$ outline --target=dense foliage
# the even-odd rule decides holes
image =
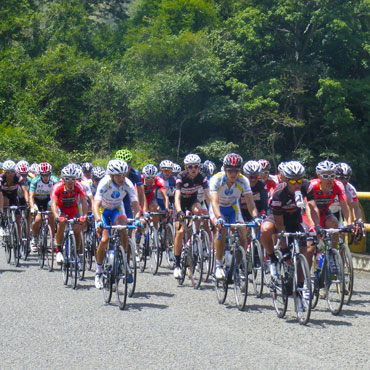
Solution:
[[[238,151],[246,159],[265,157],[274,163],[295,158],[304,162],[312,173],[316,162],[326,158],[350,163],[355,171],[355,183],[366,189],[370,159],[370,0],[341,1],[333,0],[145,0],[130,1],[110,0],[1,0],[0,8],[0,158],[39,160],[46,159],[59,166],[69,160],[104,159],[121,147],[134,148],[140,165],[148,158],[157,160],[167,157],[181,161],[184,154],[193,151],[218,162],[228,150]]]

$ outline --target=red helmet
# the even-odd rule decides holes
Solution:
[[[52,166],[48,163],[47,162],[43,162],[39,164],[39,168],[38,168],[40,176],[41,175],[46,175],[51,174],[52,170]]]
[[[19,161],[16,166],[16,172],[18,172],[20,174],[24,175],[29,173],[29,166],[27,162],[25,161]]]
[[[259,159],[259,163],[261,164],[263,172],[265,170],[271,170],[271,165],[269,161],[264,159]]]
[[[235,153],[230,153],[226,155],[223,160],[223,165],[225,169],[232,168],[241,169],[242,167],[243,160],[241,156]]]

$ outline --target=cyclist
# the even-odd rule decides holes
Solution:
[[[265,181],[266,185],[266,189],[268,193],[269,197],[271,197],[275,188],[278,185],[279,181],[278,177],[270,174],[271,169],[271,165],[269,161],[264,159],[259,159],[258,163],[260,163],[262,168],[261,179]]]
[[[38,164],[34,162],[34,163],[31,164],[29,168],[29,175],[31,179],[36,177],[38,175],[37,171],[38,173]]]
[[[197,198],[199,188],[204,187],[206,200],[209,202],[208,186],[208,181],[206,176],[200,173],[200,166],[201,160],[199,156],[195,154],[188,154],[184,159],[185,170],[179,173],[176,179],[175,204],[175,208],[177,220],[176,224],[176,231],[174,247],[175,263],[174,276],[176,279],[181,278],[182,274],[180,266],[182,244],[182,240],[184,236],[184,227],[183,223],[179,229],[179,221],[182,221],[186,211],[190,211],[195,215],[201,216],[202,212],[202,207]],[[198,230],[200,226],[200,222],[198,222]]]
[[[92,205],[94,200],[98,185],[101,179],[105,177],[106,173],[104,169],[105,168],[99,167],[101,166],[92,167],[91,176],[92,183],[90,184],[85,186],[86,195],[90,201],[91,206]]]
[[[16,170],[17,174],[21,175],[27,188],[27,190],[29,190],[30,180],[32,180],[28,177],[29,169],[29,165],[27,161],[22,160],[16,163]],[[18,189],[18,193],[19,203],[21,206],[25,206],[26,202],[22,188],[19,185]]]
[[[311,183],[307,180],[303,178],[305,174],[305,167],[298,161],[285,162],[284,169],[284,176],[286,181],[279,184],[274,191],[270,205],[272,212],[262,223],[260,240],[268,255],[271,261],[270,270],[272,278],[277,278],[277,258],[274,253],[273,239],[273,235],[285,231],[289,232],[308,231],[307,225],[302,222],[302,208],[309,209],[312,220],[309,225],[312,226],[309,230],[314,231],[318,234],[321,234],[319,211],[315,201],[314,191]],[[311,246],[306,248],[306,254],[309,264],[312,259],[314,248]],[[282,251],[283,255],[289,256],[290,252],[286,245],[284,237],[282,240]]]
[[[172,171],[172,175],[176,178],[177,176],[181,171],[182,170],[180,165],[176,163],[173,163]]]
[[[173,163],[169,160],[162,160],[159,165],[161,173],[160,173],[159,177],[163,179],[164,183],[165,183],[166,191],[170,204],[174,205],[174,194],[176,182],[175,178],[172,174],[172,169]],[[160,187],[157,187],[155,194],[156,199],[158,204],[162,210],[166,209],[164,201],[164,197],[161,191],[160,192]]]
[[[285,166],[288,162],[281,162],[278,166],[278,174],[276,176],[278,183],[286,182],[286,178],[284,174],[284,170]]]
[[[211,203],[209,211],[211,220],[218,230],[218,235],[214,238],[216,251],[215,276],[216,280],[225,279],[225,274],[222,262],[226,241],[226,229],[221,229],[227,218],[230,223],[244,223],[241,212],[239,201],[240,197],[245,197],[245,202],[250,213],[256,222],[260,222],[250,186],[249,180],[245,176],[241,175],[242,163],[243,161],[240,155],[233,153],[229,153],[224,157],[223,162],[224,172],[220,172],[213,176],[210,181],[210,195]],[[239,229],[241,243],[246,249],[246,237],[247,229],[244,227]]]
[[[139,202],[139,205],[143,210],[145,198],[144,189],[140,172],[132,167],[131,164],[133,157],[132,152],[127,149],[122,149],[117,151],[115,155],[115,159],[121,160],[126,162],[128,166],[128,172],[127,177],[133,184],[136,188],[137,197]],[[129,197],[125,197],[123,201],[126,214],[127,218],[133,218],[133,214]]]
[[[259,178],[262,172],[262,166],[259,161],[252,160],[245,163],[243,167],[243,171],[244,175],[248,178],[253,196],[253,199],[256,206],[258,212],[260,217],[265,216],[268,208],[268,195],[265,184],[263,180]],[[243,219],[248,222],[252,220],[252,217],[248,210],[246,198],[242,197],[241,200],[241,208]]]
[[[43,211],[50,209],[50,204],[52,188],[59,180],[56,176],[52,175],[52,167],[48,162],[40,163],[38,170],[39,175],[32,180],[31,182],[29,194],[30,201],[31,213],[33,213],[38,210]],[[37,238],[40,227],[41,221],[41,214],[37,214],[35,218],[34,224],[32,226],[32,230],[33,236],[30,244],[33,252],[37,252]],[[49,215],[49,223],[51,227],[52,232],[54,233],[54,218]]]
[[[82,167],[83,176],[82,179],[83,182],[90,183],[91,185],[91,175],[93,166],[92,163],[88,162],[84,162],[81,167]]]
[[[115,159],[110,161],[107,166],[107,175],[99,182],[93,205],[93,212],[96,223],[96,228],[98,232],[105,226],[117,224],[127,224],[125,209],[122,205],[122,200],[127,196],[130,200],[135,216],[135,224],[139,226],[139,219],[141,214],[135,190],[132,183],[126,176],[128,169],[128,164],[124,161]],[[103,230],[102,234],[102,238],[99,244],[96,254],[96,265],[95,286],[99,289],[103,289],[102,272],[102,265],[108,244],[109,240],[108,235],[108,230]],[[121,233],[121,242],[123,247],[129,255],[127,233],[123,231]],[[132,275],[130,274],[127,281],[132,282]]]
[[[76,179],[79,174],[79,168],[74,164],[69,164],[62,169],[61,174],[61,180],[52,187],[51,198],[51,209],[55,220],[59,221],[58,223],[55,237],[56,241],[56,260],[57,264],[61,264],[63,261],[62,247],[65,225],[65,218],[71,219],[80,217],[81,221],[86,218],[87,210],[87,205],[85,192],[82,185]],[[82,254],[81,241],[81,235],[82,225],[76,223],[73,227],[78,253]],[[76,205],[79,197],[82,205],[82,218]]]

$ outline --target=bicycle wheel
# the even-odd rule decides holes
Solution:
[[[248,263],[246,253],[242,247],[240,246],[234,248],[233,255],[233,262],[232,267],[233,273],[234,287],[234,291],[236,303],[237,308],[241,311],[243,311],[246,305],[248,289]]]
[[[128,273],[127,263],[125,251],[123,249],[120,245],[116,254],[114,262],[114,270],[116,290],[117,299],[119,307],[122,311],[125,307],[127,298],[128,288],[128,283],[127,279]]]
[[[340,253],[343,263],[344,279],[345,283],[344,298],[344,304],[349,304],[350,301],[353,293],[354,277],[353,265],[351,252],[347,244],[343,242],[340,246]]]
[[[326,265],[325,285],[326,293],[326,297],[329,309],[333,315],[338,315],[341,311],[343,305],[344,299],[344,291],[345,287],[343,267],[343,263],[340,255],[338,250],[334,249],[331,249],[327,251],[326,257],[328,258]]]
[[[203,266],[204,276],[203,281],[208,281],[210,274],[211,276],[212,268],[212,258],[211,254],[212,254],[211,246],[208,233],[204,230],[202,230],[201,233],[201,237],[203,256]]]
[[[50,271],[50,257],[49,253],[50,249],[49,247],[50,243],[49,237],[50,238],[49,234],[49,230],[47,225],[45,225],[44,228],[43,247],[44,249],[45,261]]]
[[[86,240],[85,239],[85,235],[81,230],[81,244],[80,248],[78,252],[78,277],[80,281],[84,280],[86,268],[86,260],[84,251],[85,251]]]
[[[201,240],[198,235],[194,235],[193,238],[190,259],[190,264],[189,268],[192,282],[194,289],[199,289],[202,280],[203,270],[203,253],[202,244]]]
[[[258,240],[252,240],[251,245],[250,254],[252,271],[251,272],[254,292],[255,292],[257,298],[260,298],[262,296],[264,283],[264,260],[262,246]]]
[[[52,229],[50,225],[48,225],[47,228],[47,247],[48,261],[49,271],[53,271],[54,267],[55,251],[54,241]]]
[[[38,256],[39,268],[41,269],[44,267],[45,261],[44,239],[44,228],[42,227],[41,226],[39,232],[38,237],[38,241],[37,250]]]
[[[87,230],[85,233],[85,242],[86,240],[84,252],[85,252],[85,258],[87,263],[87,267],[89,271],[91,271],[93,262],[93,237],[93,230]]]
[[[298,322],[303,325],[305,325],[309,322],[312,304],[312,300],[311,281],[310,271],[306,257],[303,255],[299,254],[296,259],[296,265],[294,270],[293,291],[293,297],[295,302],[295,306]],[[303,278],[303,282],[299,282],[299,274],[302,273]]]
[[[70,256],[70,262],[69,260],[70,268],[69,266],[71,282],[70,280],[72,289],[76,289],[77,285],[78,275],[78,256],[76,247],[76,243],[74,235],[69,235]]]
[[[105,303],[110,303],[112,295],[113,289],[112,267],[109,262],[107,255],[106,255],[103,262],[102,271],[103,291],[104,299]]]
[[[167,264],[170,269],[173,269],[175,264],[174,249],[174,232],[172,226],[173,225],[168,224],[166,225],[165,242],[165,253]]]
[[[18,227],[16,223],[12,225],[10,229],[10,240],[13,253],[13,259],[14,257],[13,263],[15,267],[19,266],[20,252],[19,244],[19,240]]]
[[[132,275],[133,279],[132,283],[128,283],[128,296],[131,297],[133,296],[135,291],[136,285],[137,273],[136,258],[135,249],[135,245],[131,238],[129,238],[130,257],[128,262],[129,264],[129,271]]]
[[[184,240],[183,240],[182,244],[182,248],[180,262],[181,273],[181,277],[177,279],[179,285],[183,285],[185,278],[186,274],[186,270],[188,266],[188,257],[189,249]]]
[[[139,259],[139,263],[140,271],[143,272],[144,272],[146,267],[147,257],[149,253],[149,235],[148,233],[144,235],[144,240],[143,244],[139,243],[138,245],[137,243],[138,249]]]
[[[69,276],[70,262],[69,264],[69,241],[67,236],[65,239],[65,241],[63,247],[63,261],[61,267],[62,276],[64,285],[66,285],[68,284]]]
[[[26,220],[22,218],[21,223],[20,242],[20,246],[21,256],[24,261],[26,261],[28,256],[28,249],[29,245],[28,230],[27,222]]]
[[[7,228],[4,228],[5,232],[8,232],[8,235],[4,236],[4,240],[3,238],[4,243],[5,253],[6,261],[9,265],[11,261],[11,242],[9,232]]]
[[[319,298],[319,289],[320,291],[319,283],[318,272],[316,269],[315,260],[316,258],[314,254],[314,262],[312,263],[311,270],[311,286],[312,296],[311,309],[314,309],[317,305]]]
[[[278,317],[282,318],[286,315],[288,300],[288,295],[284,268],[283,263],[277,262],[277,279],[270,279],[270,289],[272,297],[274,307]],[[281,259],[281,255],[279,259]]]
[[[219,304],[223,304],[225,301],[227,296],[228,290],[228,283],[230,270],[228,267],[225,272],[226,278],[225,280],[217,280],[214,276],[215,284],[216,296]],[[225,259],[223,256],[222,263],[223,261],[223,266],[225,266]]]
[[[150,233],[149,242],[150,264],[151,272],[155,275],[157,274],[159,266],[161,249],[159,242],[157,229],[156,231],[154,228],[151,234]]]

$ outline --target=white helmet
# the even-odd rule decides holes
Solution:
[[[335,172],[336,170],[336,166],[334,162],[327,160],[320,162],[316,167],[316,173],[320,174],[324,172]]]
[[[33,162],[29,169],[30,171],[31,172],[37,174],[38,174],[38,164],[34,162],[34,164]]]
[[[214,174],[216,170],[216,166],[212,161],[208,160],[207,159],[204,163],[205,167],[206,165],[208,175],[213,176],[213,174]]]
[[[262,166],[260,162],[254,160],[250,160],[245,163],[243,167],[243,171],[245,175],[257,176],[261,174],[262,170]]]
[[[104,169],[102,167],[98,166],[92,168],[92,177],[95,179],[100,179],[104,177],[106,173]]]
[[[11,160],[8,160],[3,163],[3,170],[6,171],[15,171],[16,169],[16,164],[15,162]]]
[[[128,168],[127,162],[121,160],[113,159],[114,160],[110,160],[107,166],[107,173],[111,175],[127,174]]]
[[[176,163],[173,163],[172,171],[176,173],[182,172],[180,171],[182,170],[180,165]]]
[[[152,178],[154,178],[158,171],[158,169],[152,164],[148,164],[146,165],[145,165],[142,171],[145,177]]]
[[[305,169],[303,165],[298,161],[291,161],[286,163],[285,162],[284,170],[284,174],[288,179],[301,178],[303,177],[305,173]]]
[[[200,164],[201,162],[201,158],[196,154],[188,154],[184,159],[184,163],[185,165],[194,164]]]
[[[78,167],[74,164],[68,164],[68,165],[64,167],[61,171],[61,177],[63,178],[68,177],[77,178],[78,174]]]
[[[336,170],[337,176],[351,176],[352,172],[352,170],[350,166],[346,163],[342,162],[337,164],[336,165]]]
[[[287,162],[286,162],[281,162],[278,166],[278,170],[280,174],[284,175],[285,164],[286,166]]]
[[[81,168],[77,168],[77,174],[76,178],[77,180],[81,180],[83,176],[83,172]]]
[[[160,168],[161,169],[159,170],[168,169],[172,170],[173,166],[173,162],[169,160],[164,160],[162,161],[161,161],[159,166]]]
[[[20,174],[28,174],[29,170],[29,165],[27,161],[21,160],[16,165],[16,172],[18,172]]]

